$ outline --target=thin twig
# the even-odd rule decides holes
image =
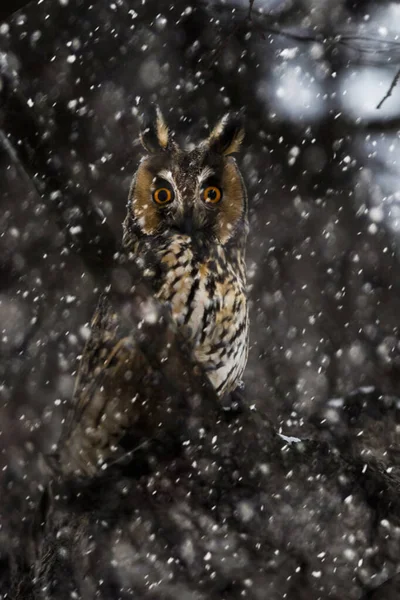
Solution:
[[[150,445],[152,438],[145,440],[141,443],[133,448],[132,450],[128,451],[113,461],[108,463],[104,463],[102,469],[103,471],[109,468],[118,464],[122,464],[128,461],[135,453],[144,448]]]
[[[119,245],[111,228],[92,202],[88,191],[68,184],[69,178],[68,168],[56,165],[51,159],[55,151],[44,135],[43,127],[34,108],[30,108],[20,87],[16,85],[11,74],[4,72],[2,76],[2,87],[0,100],[3,117],[2,129],[0,133],[0,144],[4,146],[17,165],[20,165],[39,197],[43,198],[50,213],[55,216],[57,225],[64,233],[69,244],[81,257],[89,271],[94,274],[96,280],[108,283],[108,276],[115,263],[115,256],[119,249]],[[77,228],[75,233],[72,224]]]
[[[385,95],[378,104],[376,108],[380,109],[385,101],[392,95],[394,89],[398,83],[400,79],[400,68],[399,68],[395,75],[389,88],[386,94]]]
[[[249,0],[249,8],[247,18],[250,22],[251,18],[251,15],[253,7],[255,0]]]
[[[220,56],[230,40],[234,37],[241,26],[248,21],[251,22],[252,18],[251,14],[255,0],[249,0],[249,7],[247,15],[243,21],[241,20],[236,24],[230,33],[220,45],[212,52],[211,59],[210,63],[206,70],[209,70],[212,66],[212,65]]]

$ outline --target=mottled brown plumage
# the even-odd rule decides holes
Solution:
[[[217,125],[206,140],[190,151],[179,148],[172,138],[161,114],[158,110],[142,131],[141,138],[148,155],[141,161],[130,190],[127,216],[124,223],[123,243],[129,256],[139,265],[143,278],[149,282],[157,299],[170,309],[173,319],[192,349],[194,358],[203,367],[220,398],[235,389],[239,383],[247,360],[248,346],[248,320],[244,255],[248,227],[246,190],[235,160],[228,154],[237,151],[244,134],[238,117],[226,115]],[[91,335],[84,352],[74,394],[73,409],[60,444],[61,469],[82,474],[94,473],[101,464],[118,454],[119,441],[140,417],[138,406],[151,406],[151,381],[149,365],[137,350],[133,339],[122,338],[118,333],[118,318],[104,295],[93,318]]]

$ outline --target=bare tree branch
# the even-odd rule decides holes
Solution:
[[[64,167],[53,162],[54,148],[47,140],[43,127],[36,117],[33,109],[28,106],[26,99],[18,87],[18,82],[3,70],[0,74],[3,86],[0,92],[0,114],[4,133],[1,138],[2,143],[7,146],[7,150],[21,166],[35,187],[39,197],[44,199],[48,208],[66,237],[71,247],[79,254],[89,270],[93,272],[99,280],[106,281],[108,270],[114,262],[114,258],[119,248],[114,235],[104,218],[91,203],[89,193],[76,188],[72,190],[67,183],[69,178]]]
[[[30,3],[31,0],[2,0],[0,8],[0,22],[10,18],[12,14],[18,10],[23,8]]]
[[[380,109],[385,101],[392,95],[394,89],[398,83],[400,79],[400,69],[398,69],[386,94],[385,95],[378,104],[376,108]]]

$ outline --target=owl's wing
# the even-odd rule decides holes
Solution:
[[[90,325],[90,335],[84,348],[79,367],[74,389],[72,404],[68,412],[63,431],[62,439],[67,437],[74,421],[80,419],[86,407],[90,402],[94,390],[100,382],[102,371],[101,367],[107,352],[107,346],[112,347],[113,339],[113,333],[110,325],[111,317],[111,309],[106,296],[102,295],[97,306]]]
[[[73,404],[70,414],[70,419],[80,419],[93,394],[93,392],[104,375],[104,367],[110,363],[109,357],[113,350],[117,335],[113,324],[115,321],[107,296],[103,294],[100,299],[97,306],[90,325],[90,335],[86,343],[82,356],[75,385],[73,396]]]
[[[83,353],[73,396],[73,401],[65,422],[58,450],[59,468],[65,473],[78,473],[82,475],[92,474],[113,455],[117,457],[117,443],[134,419],[134,405],[135,399],[132,395],[132,386],[129,381],[132,368],[144,370],[143,358],[137,350],[132,336],[120,337],[119,332],[118,316],[114,313],[106,295],[102,295],[91,323],[91,333]]]

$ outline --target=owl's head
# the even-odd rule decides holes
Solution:
[[[128,201],[128,214],[125,224],[124,242],[129,243],[129,237],[148,236],[164,237],[178,233],[189,236],[196,241],[218,243],[222,245],[232,244],[244,246],[248,227],[246,190],[235,160],[230,155],[238,150],[245,133],[239,115],[225,115],[216,125],[206,140],[190,150],[181,149],[176,143],[159,109],[155,109],[151,118],[144,123],[141,132],[141,142],[148,155],[143,158],[133,180]]]

